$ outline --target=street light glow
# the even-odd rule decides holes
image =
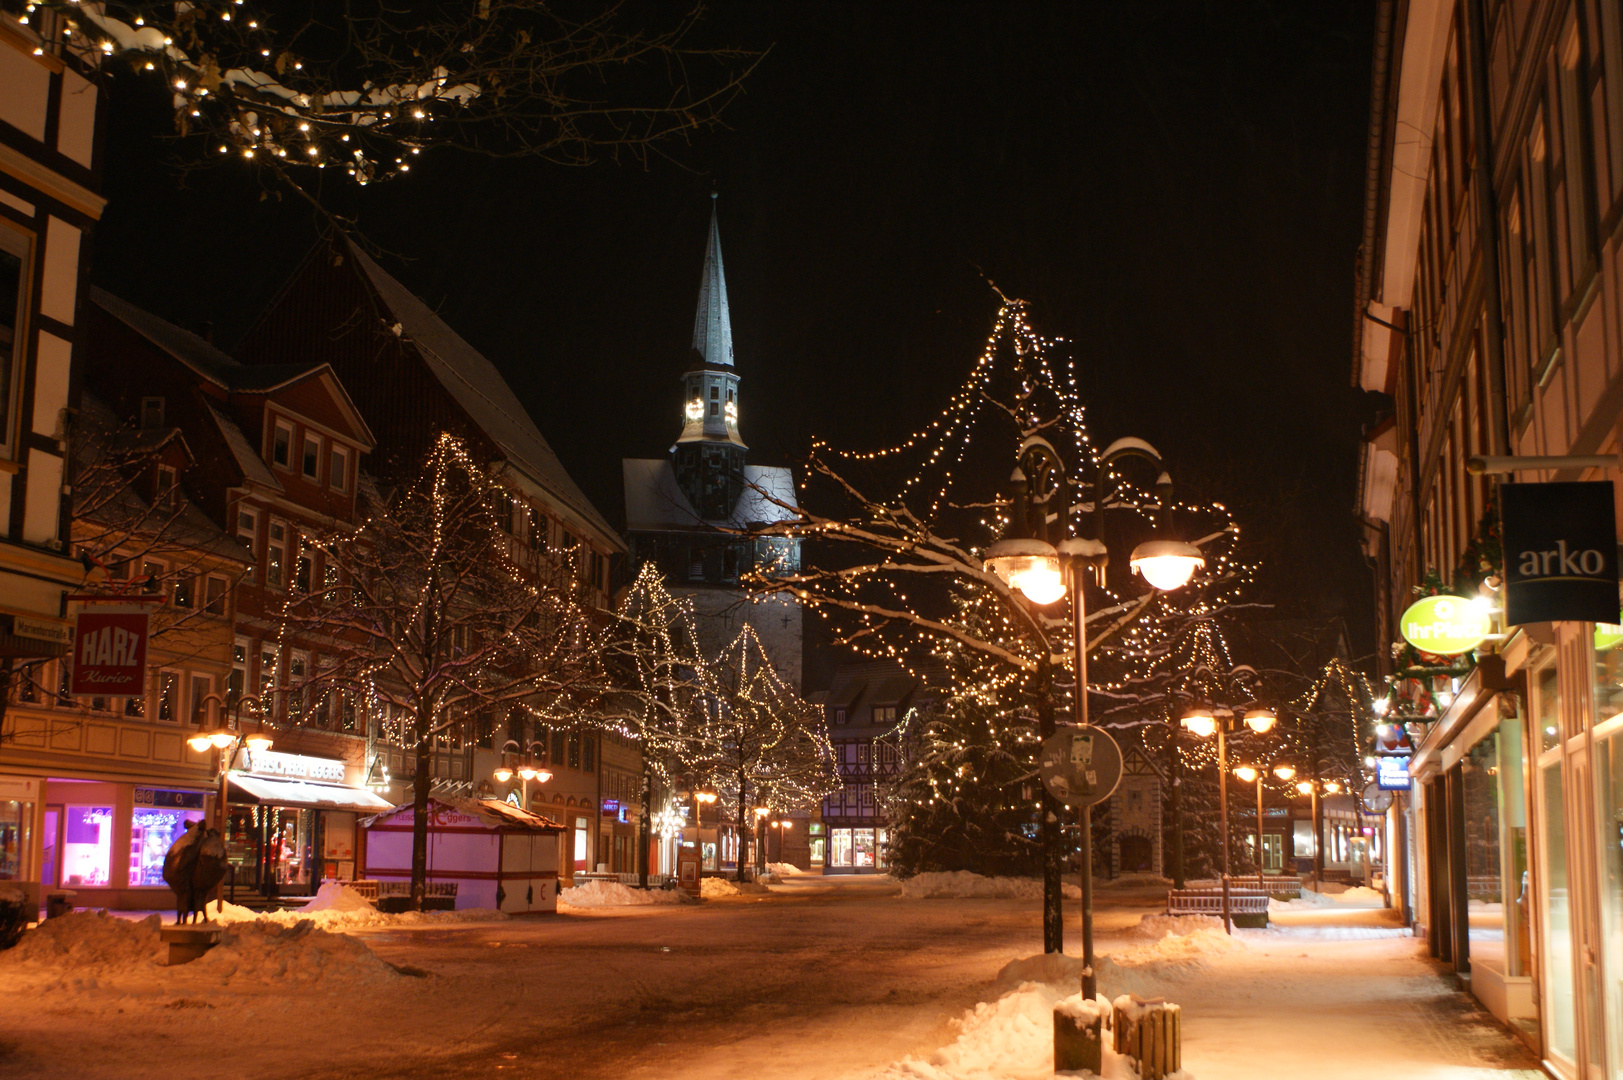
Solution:
[[[1250,766],[1242,765],[1237,767],[1233,770],[1235,776],[1239,779],[1245,782],[1252,782],[1257,780],[1259,775],[1257,770]]]
[[[1187,584],[1197,570],[1204,566],[1205,560],[1196,546],[1183,541],[1159,540],[1145,542],[1137,547],[1130,558],[1130,567],[1155,588],[1164,591],[1176,590]]]
[[[1216,732],[1216,720],[1209,711],[1197,709],[1187,714],[1181,718],[1182,725],[1193,734],[1199,737],[1209,737]]]
[[[1245,724],[1254,732],[1258,734],[1263,734],[1274,728],[1277,718],[1273,712],[1265,708],[1256,707],[1247,710],[1244,719]]]
[[[1275,776],[1282,781],[1290,781],[1295,775],[1295,771],[1294,767],[1287,764],[1281,764],[1274,767],[1273,771]]]
[[[984,565],[1012,588],[1017,589],[1033,602],[1042,605],[1053,603],[1064,595],[1065,587],[1056,549],[1046,542],[1033,539],[1003,539],[989,546],[984,553]]]

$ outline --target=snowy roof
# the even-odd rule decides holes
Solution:
[[[719,239],[719,226],[714,202],[702,275],[693,336],[693,348],[705,365],[733,366],[733,344],[726,285]]]
[[[400,327],[402,337],[410,341],[438,381],[489,438],[496,443],[512,467],[595,528],[606,542],[620,544],[619,536],[577,486],[496,367],[450,328],[437,314],[351,243],[350,253]]]
[[[745,489],[729,519],[713,521],[701,519],[677,483],[672,463],[667,459],[624,459],[622,464],[626,504],[626,526],[628,532],[692,530],[722,527],[735,528],[793,519],[793,513],[769,499],[768,495],[792,506],[796,505],[792,471],[784,467],[745,465],[744,470]]]
[[[563,827],[553,820],[496,799],[476,799],[445,796],[429,796],[430,820],[434,818],[433,807],[437,805],[445,809],[482,822],[494,828],[523,829],[539,832],[563,832]],[[397,817],[410,820],[413,810],[411,803],[406,803],[361,822],[364,827],[371,827]]]
[[[277,492],[284,490],[236,423],[227,417],[211,404],[205,403],[208,411],[245,479]]]

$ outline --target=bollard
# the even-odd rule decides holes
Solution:
[[[1103,1060],[1101,1032],[1103,1013],[1096,1001],[1087,1000],[1079,995],[1061,1001],[1054,1006],[1054,1068],[1056,1072],[1085,1070],[1097,1075],[1103,1074]]]
[[[1130,994],[1114,999],[1112,1024],[1113,1047],[1117,1054],[1135,1059],[1140,1080],[1161,1080],[1181,1068],[1181,1007],[1162,998],[1145,1000]]]

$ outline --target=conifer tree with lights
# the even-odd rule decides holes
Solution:
[[[1020,508],[1010,496],[1009,468],[1039,439],[1063,465],[1068,480],[1032,494],[1029,512],[1090,543],[1094,572],[1087,575],[1086,628],[1090,695],[1134,694],[1166,656],[1166,642],[1190,622],[1214,617],[1229,607],[1251,572],[1234,557],[1238,529],[1223,506],[1173,501],[1156,470],[1136,476],[1118,451],[1159,459],[1153,448],[1135,438],[1097,447],[1087,428],[1077,365],[1064,355],[1065,343],[1036,334],[1023,302],[1005,299],[981,356],[943,414],[893,448],[859,454],[814,443],[799,505],[777,502],[790,519],[755,531],[809,541],[806,565],[797,573],[752,579],[753,589],[789,593],[829,620],[834,641],[906,664],[922,653],[932,654],[952,672],[956,692],[907,731],[909,768],[895,789],[892,861],[901,872],[1029,865],[1029,836],[1044,818],[1034,783],[1035,757],[1044,717],[1071,717],[1076,679],[1068,596],[1034,603],[985,566],[984,548],[1016,527]],[[1205,562],[1187,588],[1171,595],[1150,588],[1100,555],[1172,533],[1195,544]],[[1045,908],[1046,922],[1057,922],[1057,875],[1046,869]]]
[[[304,537],[307,547],[320,551],[325,570],[320,579],[295,584],[279,613],[283,639],[323,642],[306,680],[287,687],[289,723],[320,723],[333,702],[385,718],[386,736],[407,749],[414,763],[413,792],[414,815],[411,895],[414,908],[421,911],[426,884],[427,806],[433,782],[431,755],[437,741],[460,742],[483,736],[504,722],[509,730],[538,721],[570,727],[607,689],[597,629],[579,600],[572,559],[550,558],[542,573],[516,565],[501,538],[501,515],[511,495],[481,470],[458,439],[442,432],[418,472],[390,493],[361,484],[363,505],[358,526]]]

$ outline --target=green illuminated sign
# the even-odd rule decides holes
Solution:
[[[1596,623],[1594,631],[1594,646],[1597,651],[1607,651],[1623,643],[1623,625]]]
[[[1464,598],[1447,594],[1420,599],[1403,613],[1400,622],[1400,631],[1405,640],[1421,651],[1441,655],[1458,655],[1474,648],[1493,630],[1489,614]]]

